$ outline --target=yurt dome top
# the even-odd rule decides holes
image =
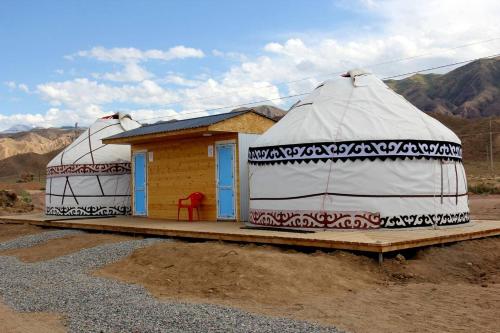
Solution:
[[[48,163],[47,167],[66,165],[77,165],[100,164],[114,162],[130,162],[130,149],[128,146],[114,145],[107,145],[102,143],[103,138],[137,128],[141,126],[138,122],[132,119],[130,115],[119,112],[118,113],[98,119],[84,132],[75,140]]]
[[[435,119],[424,113],[392,90],[382,81],[368,71],[361,69],[354,69],[339,78],[322,83],[308,96],[294,105],[284,118],[282,119],[257,140],[253,147],[259,147],[306,143],[381,140],[402,140],[441,141],[460,144],[460,140],[452,131]]]

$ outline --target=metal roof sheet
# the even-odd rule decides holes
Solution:
[[[250,112],[256,112],[251,110],[243,110],[245,111],[230,112],[219,114],[181,120],[162,122],[144,126],[109,137],[104,139],[114,139],[125,138],[161,133],[208,126]],[[259,113],[261,115],[267,118],[266,116]]]

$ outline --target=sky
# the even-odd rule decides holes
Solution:
[[[76,0],[52,1],[1,0],[0,5],[0,131],[17,124],[45,127],[72,125],[87,126],[97,118],[119,111],[128,113],[145,123],[228,111],[236,106],[266,100],[279,107],[287,108],[300,97],[281,97],[307,93],[324,80],[339,78],[339,74],[353,68],[366,68],[381,78],[451,63],[500,53],[500,1],[426,0],[413,1],[373,0],[334,1],[328,0],[176,1]]]

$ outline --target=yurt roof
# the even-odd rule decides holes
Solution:
[[[260,147],[307,143],[377,140],[410,140],[451,142],[460,145],[460,139],[449,129],[441,123],[423,112],[392,90],[383,82],[374,75],[364,70],[352,70],[346,75],[334,80],[327,81],[320,85],[309,95],[294,106],[287,115],[260,137],[253,146]]]
[[[117,145],[104,144],[101,140],[105,137],[116,134],[139,127],[139,123],[131,119],[129,115],[117,113],[116,114],[98,119],[86,130],[68,146],[51,160],[47,166],[50,167],[64,165],[101,164],[115,162],[130,162],[130,148]]]

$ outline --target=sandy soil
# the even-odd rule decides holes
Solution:
[[[355,332],[497,332],[500,325],[500,238],[495,238],[461,243],[444,248],[433,248],[422,250],[408,260],[388,259],[382,268],[371,258],[339,251],[330,253],[318,252],[307,254],[265,246],[223,244],[210,242],[204,243],[162,243],[136,251],[128,258],[99,270],[95,274],[124,281],[143,285],[157,297],[195,302],[224,304],[259,313],[285,316],[334,325]]]
[[[469,206],[471,213],[471,217],[474,219],[500,219],[500,195],[469,195]]]
[[[22,190],[27,190],[25,191],[34,190],[40,190],[45,187],[45,182],[40,182],[36,181],[24,183],[16,183],[14,178],[9,182],[0,182],[0,190],[10,190],[14,191],[19,192]]]
[[[67,332],[62,322],[62,317],[56,314],[42,313],[21,313],[13,310],[2,303],[0,303],[0,327],[2,333],[29,333],[33,332],[42,333],[58,333]]]
[[[99,245],[135,239],[135,238],[126,236],[107,234],[84,234],[80,235],[75,235],[61,238],[53,239],[41,244],[32,247],[0,251],[0,255],[16,256],[20,260],[24,262],[35,262],[47,260],[65,255],[76,252],[82,249],[94,247]],[[0,231],[3,230],[0,226]]]
[[[26,224],[5,224],[0,222],[0,242],[9,240],[26,235],[34,234],[50,230],[45,228],[38,227]]]

